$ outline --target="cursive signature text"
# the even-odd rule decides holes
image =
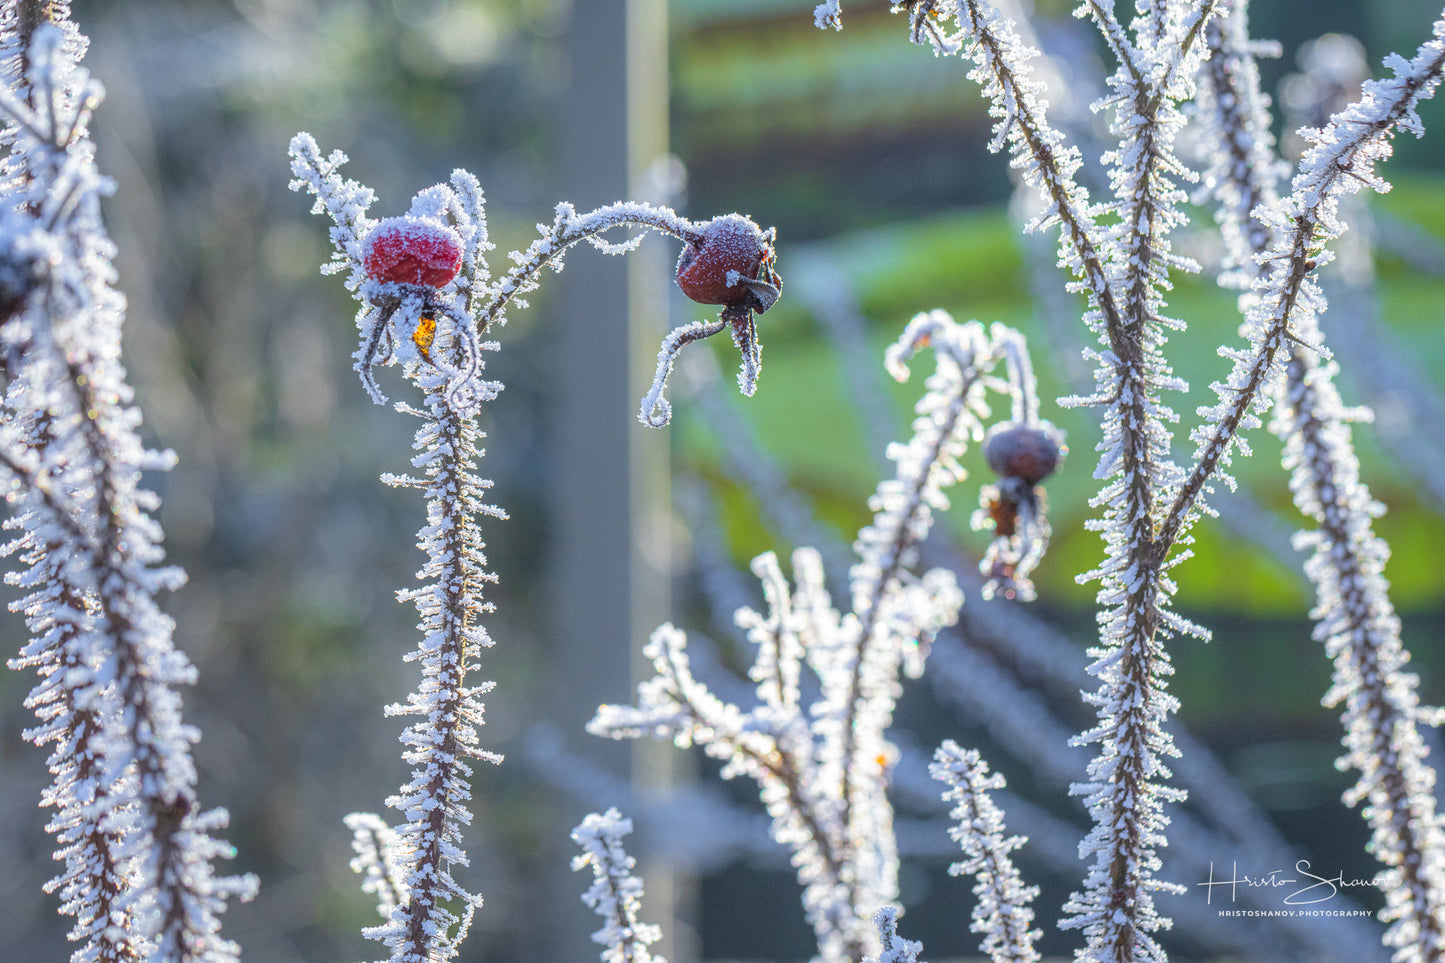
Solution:
[[[1373,879],[1345,878],[1341,871],[1332,877],[1324,877],[1310,872],[1310,861],[1302,859],[1296,862],[1294,869],[1298,876],[1285,878],[1283,870],[1273,870],[1260,875],[1240,874],[1234,862],[1229,879],[1215,879],[1214,865],[1211,860],[1208,881],[1196,884],[1206,889],[1207,903],[1211,905],[1214,887],[1228,887],[1230,891],[1230,902],[1234,903],[1239,887],[1250,889],[1274,889],[1304,882],[1308,884],[1290,891],[1283,899],[1285,906],[1309,905],[1330,900],[1343,889],[1376,885]]]

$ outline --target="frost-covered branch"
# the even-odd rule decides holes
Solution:
[[[395,910],[409,900],[408,887],[397,864],[398,840],[396,832],[376,814],[358,812],[349,814],[343,820],[353,834],[353,849],[356,854],[350,863],[352,870],[363,876],[361,891],[374,894],[377,899],[377,912],[384,919],[389,919]]]
[[[922,963],[920,956],[923,950],[921,942],[908,940],[899,936],[897,932],[898,908],[890,905],[880,908],[873,917],[881,949],[878,955],[867,957],[867,963]]]
[[[1389,187],[1373,173],[1374,162],[1390,155],[1389,138],[1398,125],[1420,133],[1414,106],[1438,84],[1445,59],[1445,18],[1435,23],[1434,36],[1408,64],[1399,57],[1387,62],[1395,76],[1365,85],[1361,101],[1336,115],[1314,141],[1282,206],[1291,218],[1266,213],[1282,208],[1270,172],[1277,168],[1257,86],[1257,74],[1240,66],[1245,54],[1244,10],[1240,7],[1212,39],[1222,64],[1236,67],[1211,72],[1215,125],[1234,163],[1220,173],[1214,193],[1234,261],[1243,266],[1252,255],[1258,267],[1252,292],[1244,298],[1253,320],[1269,316],[1267,299],[1281,290],[1282,259],[1304,260],[1292,270],[1308,276],[1284,278],[1285,294],[1300,306],[1286,319],[1278,308],[1270,319],[1294,332],[1291,342],[1268,345],[1270,355],[1284,347],[1283,374],[1274,373],[1280,404],[1271,428],[1286,441],[1285,458],[1297,507],[1320,527],[1297,536],[1299,546],[1314,548],[1305,570],[1317,586],[1316,632],[1336,666],[1326,705],[1343,705],[1347,752],[1339,763],[1361,773],[1345,801],[1365,804],[1362,814],[1373,830],[1372,850],[1387,868],[1381,882],[1387,897],[1388,943],[1401,961],[1437,960],[1445,953],[1445,843],[1433,791],[1435,779],[1419,729],[1439,717],[1418,704],[1418,677],[1403,670],[1409,658],[1382,571],[1388,550],[1371,528],[1380,509],[1361,480],[1348,417],[1333,382],[1335,364],[1322,362],[1310,346],[1321,339],[1315,315],[1325,306],[1311,275],[1331,256],[1326,245],[1345,229],[1337,210],[1340,198],[1367,185],[1381,191]],[[1235,142],[1226,139],[1230,130],[1242,131]]]
[[[513,268],[493,279],[485,258],[490,249],[481,186],[469,172],[454,171],[449,181],[417,193],[405,215],[375,220],[368,215],[374,192],[338,172],[346,158],[338,151],[326,156],[304,132],[290,143],[294,189],[306,189],[316,198],[313,210],[332,219],[333,256],[324,273],[347,273],[346,285],[359,302],[357,370],[374,400],[383,401],[372,368],[396,363],[425,396],[423,407],[397,406],[422,420],[414,444],[417,475],[384,475],[387,484],[418,489],[427,501],[427,522],[418,539],[428,558],[418,576],[423,586],[398,593],[419,611],[420,644],[408,658],[422,663],[422,682],[403,704],[388,707],[387,714],[416,717],[401,735],[413,778],[387,803],[405,818],[394,830],[372,815],[351,816],[365,890],[376,893],[387,922],[365,932],[391,949],[393,963],[420,963],[454,958],[480,900],[453,877],[452,867],[469,865],[460,842],[469,814],[471,760],[500,761],[477,742],[483,709],[480,699],[492,686],[471,682],[481,650],[493,644],[479,620],[492,609],[482,590],[498,577],[487,569],[478,519],[507,517],[484,498],[492,483],[476,473],[483,435],[476,423],[477,408],[500,393],[501,383],[482,380],[483,353],[499,350],[498,342],[480,340],[481,334],[505,322],[505,310],[537,287],[543,267],[561,268],[563,253],[583,239],[609,254],[633,251],[642,236],[611,243],[601,236],[617,228],[640,227],[677,236],[686,243],[678,284],[695,299],[724,304],[721,325],[730,322],[744,352],[744,369],[756,372],[757,343],[751,317],[775,303],[782,283],[773,269],[772,235],[737,214],[696,225],[665,208],[619,202],[579,216],[570,204],[558,204],[554,222],[525,251],[512,253]],[[683,341],[675,335],[664,346],[669,360]],[[663,406],[660,373],[653,400]]]
[[[44,796],[66,869],[48,887],[62,893],[62,911],[74,916],[75,960],[234,961],[238,948],[219,936],[221,914],[231,898],[250,898],[254,878],[217,876],[212,862],[234,852],[212,835],[228,822],[224,810],[201,811],[190,747],[200,734],[182,722],[178,687],[194,682],[195,670],[173,643],[173,622],[158,608],[157,596],[180,585],[184,574],[163,564],[156,496],[141,487],[141,472],[169,468],[171,456],[146,450],[138,435],[141,417],[119,357],[125,301],[114,288],[113,247],[100,218],[100,199],[112,186],[96,169],[88,125],[103,90],[79,64],[87,42],[68,18],[68,4],[7,3],[0,18],[0,55],[6,64],[8,88],[0,93],[0,113],[5,119],[0,288],[5,289],[0,335],[4,356],[4,408],[0,415],[0,462],[13,512],[6,527],[20,533],[6,548],[29,567],[6,576],[25,593],[11,608],[23,613],[33,638],[10,665],[33,668],[42,678],[27,701],[41,721],[26,737],[56,746],[49,761],[55,780]]]
[[[590,814],[572,831],[572,838],[583,850],[583,854],[573,859],[573,871],[592,866],[595,881],[582,896],[582,901],[603,919],[605,925],[592,935],[592,941],[604,947],[601,957],[602,963],[666,963],[663,958],[652,955],[647,947],[661,939],[660,929],[654,925],[641,923],[638,918],[643,894],[643,881],[633,874],[635,860],[624,851],[621,838],[632,831],[632,821],[622,817],[616,809],[609,809],[604,815]]]
[[[1032,927],[1034,914],[1029,904],[1038,896],[1038,888],[1025,886],[1010,856],[1025,841],[1019,836],[1004,836],[1003,814],[989,794],[1005,786],[1002,776],[991,772],[976,750],[965,751],[950,739],[937,750],[930,771],[934,778],[949,786],[943,797],[953,803],[951,837],[962,846],[966,859],[949,866],[950,875],[970,875],[977,879],[973,891],[979,899],[972,913],[971,931],[985,935],[980,947],[994,963],[1032,963],[1040,958],[1033,945],[1041,933]]]
[[[738,381],[744,395],[754,394],[760,367],[760,347],[752,315],[767,311],[778,298],[782,282],[774,270],[774,231],[764,231],[749,219],[733,213],[705,222],[691,222],[669,209],[636,202],[620,202],[579,215],[569,203],[558,204],[552,226],[537,224],[540,235],[524,252],[513,252],[514,267],[493,284],[477,314],[480,327],[485,332],[510,303],[527,304],[520,296],[536,288],[541,270],[548,265],[560,271],[564,252],[583,239],[607,254],[621,254],[635,249],[642,240],[642,234],[621,242],[608,242],[601,235],[616,229],[640,227],[676,237],[686,244],[678,264],[677,279],[685,294],[697,301],[724,306],[717,321],[682,324],[666,336],[660,347],[655,377],[641,404],[639,421],[655,428],[668,425],[672,411],[662,394],[678,353],[686,345],[730,328],[742,358]]]
[[[376,222],[367,216],[374,192],[337,173],[347,156],[337,150],[324,157],[310,134],[301,133],[291,140],[292,189],[305,189],[316,198],[312,211],[332,218],[333,255],[325,273],[348,272],[346,284],[361,302],[356,321],[361,337],[355,368],[376,403],[387,401],[373,375],[374,366],[397,363],[429,366],[447,373],[453,403],[464,410],[493,398],[501,384],[477,380],[483,351],[496,350],[497,342],[479,342],[479,336],[504,323],[509,306],[528,307],[525,295],[538,288],[543,268],[561,271],[566,251],[583,240],[607,254],[626,254],[641,244],[643,233],[615,243],[602,236],[614,230],[641,228],[677,237],[686,244],[678,270],[678,282],[692,299],[723,306],[717,321],[684,324],[667,335],[660,348],[656,376],[641,404],[640,421],[656,428],[668,424],[672,410],[662,395],[677,354],[685,345],[730,328],[742,356],[739,385],[748,396],[756,389],[761,350],[753,318],[776,303],[782,283],[774,268],[774,233],[735,213],[704,222],[689,221],[668,208],[622,201],[579,215],[570,203],[558,203],[552,225],[538,224],[539,236],[524,250],[509,254],[513,267],[492,280],[484,256],[491,247],[481,214],[483,194],[473,174],[455,170],[450,183],[419,194],[407,215]],[[443,319],[464,349],[449,367],[430,356],[430,345]]]
[[[1162,542],[1173,543],[1212,477],[1225,465],[1241,431],[1260,425],[1259,415],[1269,407],[1267,384],[1279,378],[1284,361],[1279,349],[1292,346],[1319,353],[1316,317],[1326,305],[1315,279],[1319,270],[1335,257],[1329,246],[1347,227],[1337,216],[1341,198],[1367,187],[1384,193],[1390,186],[1374,172],[1375,163],[1391,156],[1390,139],[1399,128],[1423,135],[1416,109],[1420,100],[1431,97],[1445,67],[1444,21],[1438,21],[1435,39],[1423,45],[1411,62],[1395,56],[1386,61],[1394,76],[1366,84],[1363,99],[1331,119],[1330,125],[1312,135],[1313,144],[1292,183],[1290,194],[1272,205],[1273,186],[1232,187],[1233,195],[1222,198],[1236,213],[1248,201],[1266,202],[1231,216],[1236,247],[1245,238],[1258,245],[1269,239],[1267,249],[1247,250],[1251,261],[1259,265],[1247,311],[1246,332],[1253,350],[1221,350],[1236,362],[1226,382],[1215,385],[1220,404],[1201,412],[1207,421],[1194,435],[1198,448],[1191,475],[1180,487],[1159,534]],[[1228,145],[1234,185],[1252,175],[1243,168],[1257,162],[1266,164],[1254,178],[1258,181],[1277,168],[1263,121],[1254,118],[1224,117],[1237,142]],[[1235,253],[1236,262],[1243,264],[1244,253]]]
[[[608,242],[600,235],[615,229],[642,227],[675,237],[687,243],[700,243],[702,238],[701,226],[678,215],[670,209],[637,202],[625,202],[604,206],[579,216],[572,204],[564,202],[557,205],[552,225],[537,224],[539,235],[525,251],[514,252],[509,256],[515,264],[491,286],[477,316],[482,330],[501,319],[508,305],[514,303],[521,307],[528,306],[522,295],[537,289],[542,268],[550,266],[558,271],[567,250],[580,241],[587,240],[604,253],[621,254],[635,249],[643,236],[638,235],[619,243]]]
[[[1105,399],[1100,463],[1093,474],[1106,482],[1090,503],[1104,512],[1100,523],[1108,555],[1100,567],[1079,579],[1098,579],[1101,634],[1089,671],[1101,681],[1089,699],[1098,712],[1098,725],[1074,741],[1098,746],[1087,780],[1072,791],[1085,797],[1095,825],[1080,848],[1094,859],[1082,886],[1065,905],[1065,926],[1079,928],[1085,935],[1090,960],[1155,960],[1164,958],[1151,933],[1169,923],[1155,910],[1154,893],[1174,889],[1157,878],[1159,847],[1165,843],[1163,804],[1184,798],[1182,791],[1162,784],[1168,773],[1160,761],[1176,752],[1164,723],[1178,706],[1165,684],[1172,667],[1163,641],[1176,630],[1193,628],[1165,610],[1172,588],[1164,548],[1155,541],[1155,500],[1176,471],[1169,457],[1169,424],[1176,416],[1158,397],[1161,390],[1185,387],[1171,375],[1162,351],[1167,329],[1181,325],[1163,314],[1170,269],[1194,267],[1172,253],[1168,233],[1185,222],[1178,180],[1193,178],[1174,152],[1174,139],[1184,120],[1177,106],[1194,74],[1179,64],[1197,62],[1201,46],[1146,18],[1128,49],[1121,40],[1111,41],[1122,61],[1110,81],[1117,150],[1107,155],[1118,223],[1108,250],[1109,269],[1116,272],[1122,328],[1090,322],[1105,344],[1096,378],[1098,397]],[[1106,37],[1114,32],[1109,18],[1098,17]]]

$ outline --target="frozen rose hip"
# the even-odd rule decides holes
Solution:
[[[985,445],[985,457],[990,468],[1001,478],[1017,477],[1029,485],[1035,485],[1054,471],[1062,455],[1062,449],[1057,432],[1045,425],[1013,425],[990,433]]]
[[[395,217],[382,220],[366,235],[363,245],[363,266],[368,276],[378,281],[410,284],[438,288],[450,282],[459,272],[462,260],[461,243],[456,233],[449,228],[414,217]]]
[[[676,274],[679,287],[691,299],[699,303],[729,305],[748,295],[750,288],[743,282],[757,279],[765,260],[772,253],[766,238],[754,223],[736,213],[716,218],[702,227],[700,241],[687,244],[679,258]]]

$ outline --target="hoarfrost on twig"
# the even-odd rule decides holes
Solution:
[[[604,947],[601,956],[602,963],[666,963],[665,959],[651,954],[649,946],[661,939],[661,931],[657,926],[640,922],[638,917],[643,895],[643,881],[633,874],[636,861],[623,849],[622,838],[632,831],[632,822],[613,808],[602,814],[591,813],[572,832],[572,838],[584,851],[571,862],[574,871],[591,866],[595,880],[580,899],[604,920],[604,926],[592,934],[592,941]]]

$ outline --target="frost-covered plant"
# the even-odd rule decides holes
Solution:
[[[421,408],[401,402],[395,407],[422,420],[414,441],[416,475],[385,475],[386,484],[421,490],[427,503],[427,521],[417,538],[428,559],[417,576],[424,584],[398,593],[418,609],[420,641],[406,659],[422,663],[422,681],[405,703],[387,707],[387,714],[415,717],[401,737],[413,777],[388,802],[405,820],[393,828],[378,816],[361,813],[349,816],[364,890],[376,894],[384,924],[366,929],[367,937],[387,944],[394,963],[453,959],[482,900],[457,882],[452,869],[469,865],[461,838],[469,820],[471,761],[500,762],[500,757],[481,748],[477,732],[490,682],[474,682],[481,650],[494,644],[480,620],[493,609],[482,590],[498,578],[487,566],[479,519],[507,517],[485,497],[492,483],[476,473],[483,435],[475,420],[479,408],[502,391],[502,383],[483,379],[484,355],[501,347],[484,336],[505,323],[507,310],[538,285],[543,267],[561,268],[566,250],[583,240],[610,254],[634,250],[643,235],[612,243],[602,236],[612,230],[636,227],[676,236],[693,252],[707,244],[710,226],[726,219],[757,242],[757,258],[748,277],[726,276],[724,287],[742,284],[742,293],[723,296],[723,321],[682,326],[667,337],[659,357],[658,374],[641,410],[644,423],[664,425],[670,412],[661,392],[678,349],[729,324],[751,328],[752,312],[768,308],[777,295],[770,233],[737,214],[698,225],[663,207],[620,202],[581,215],[564,202],[526,250],[511,253],[512,268],[493,278],[487,265],[489,242],[481,187],[473,174],[457,169],[448,182],[418,192],[405,215],[377,220],[368,215],[375,193],[339,172],[347,157],[338,150],[324,156],[312,136],[301,133],[291,140],[292,187],[315,195],[314,213],[329,215],[334,252],[325,273],[346,273],[346,286],[358,300],[356,369],[373,401],[384,402],[373,368],[394,365],[424,394]],[[744,348],[744,372],[756,378],[756,332]],[[771,287],[771,299],[761,304],[744,281]]]
[[[1033,945],[1041,932],[1031,928],[1035,914],[1030,906],[1039,889],[1025,886],[1010,854],[1022,845],[1022,837],[1004,835],[1004,814],[991,797],[991,792],[1005,787],[1003,776],[991,772],[977,750],[964,750],[951,740],[946,740],[937,751],[929,772],[949,787],[943,797],[954,805],[950,815],[956,825],[949,833],[962,847],[967,858],[950,866],[951,875],[970,875],[978,879],[973,891],[979,899],[973,910],[970,929],[985,936],[981,949],[996,963],[1031,963],[1040,959]]]
[[[720,698],[693,674],[685,634],[670,624],[658,628],[644,650],[657,675],[639,685],[637,706],[602,705],[588,730],[614,738],[658,737],[702,747],[724,763],[723,777],[746,775],[758,782],[777,842],[792,849],[808,920],[814,928],[823,960],[861,960],[872,940],[876,911],[897,898],[897,855],[887,783],[898,751],[886,736],[904,673],[920,675],[929,644],[938,631],[955,620],[962,598],[953,572],[940,567],[915,575],[919,546],[949,500],[944,490],[964,478],[958,460],[971,442],[983,438],[989,388],[1008,394],[1016,411],[1031,411],[1031,369],[1018,361],[1023,348],[1021,336],[1003,325],[961,324],[937,310],[914,319],[888,354],[888,367],[901,380],[908,376],[907,360],[924,346],[933,348],[936,366],[916,407],[912,439],[889,449],[897,474],[881,483],[869,503],[875,514],[853,544],[857,559],[849,573],[850,609],[840,612],[829,596],[820,555],[808,547],[793,552],[791,588],[774,553],[763,554],[753,561],[769,611],[739,610],[734,618],[757,649],[749,674],[756,687],[756,703],[747,710]]]
[[[602,963],[667,963],[663,958],[652,955],[648,947],[662,938],[658,926],[639,922],[644,883],[633,874],[635,860],[626,854],[621,838],[632,831],[632,822],[613,808],[602,814],[591,813],[572,832],[572,838],[583,850],[582,855],[575,857],[572,864],[574,871],[591,866],[595,880],[581,900],[604,920],[604,926],[592,935],[592,941],[604,947],[601,957]]]
[[[739,385],[747,395],[756,387],[760,349],[751,318],[777,301],[780,283],[774,270],[773,230],[765,232],[749,219],[735,213],[706,222],[691,222],[667,208],[632,202],[619,202],[579,215],[570,203],[558,203],[552,225],[538,224],[539,237],[524,251],[510,253],[514,267],[492,280],[483,254],[492,247],[486,238],[480,189],[469,173],[456,173],[472,186],[456,194],[440,186],[418,194],[408,215],[379,222],[366,216],[374,192],[336,172],[346,158],[339,151],[323,157],[313,139],[303,134],[292,140],[291,151],[296,188],[304,187],[317,197],[313,212],[331,217],[334,253],[324,273],[347,273],[346,285],[360,303],[356,321],[362,340],[355,355],[356,369],[374,402],[386,403],[372,371],[379,364],[417,365],[445,375],[452,402],[464,411],[494,396],[501,384],[477,381],[482,364],[479,352],[497,349],[495,343],[479,343],[474,338],[505,322],[505,311],[512,305],[527,307],[524,295],[537,288],[543,267],[560,270],[566,250],[584,240],[608,254],[623,254],[636,248],[644,234],[616,243],[602,236],[616,229],[636,227],[672,235],[686,243],[679,270],[700,262],[717,224],[738,224],[753,241],[752,277],[725,264],[726,288],[739,292],[710,301],[724,305],[718,321],[681,324],[662,341],[655,378],[643,400],[639,420],[655,427],[666,426],[672,413],[662,394],[680,349],[731,326],[743,357]],[[460,350],[454,362],[430,358],[430,346],[444,317]],[[397,229],[401,240],[376,242],[378,230]],[[772,290],[762,300],[753,291],[757,288]],[[463,219],[481,226],[458,228]],[[464,195],[474,207],[461,209]]]
[[[0,339],[4,400],[0,421],[0,467],[11,511],[5,527],[16,534],[5,550],[27,566],[6,575],[25,594],[11,607],[24,615],[32,639],[9,665],[34,669],[41,679],[26,701],[40,720],[26,735],[33,743],[54,747],[48,763],[55,780],[43,795],[65,869],[47,887],[61,894],[61,911],[73,916],[74,961],[228,961],[237,959],[237,946],[220,937],[220,915],[231,898],[250,898],[256,882],[248,876],[217,876],[212,863],[234,852],[213,834],[228,823],[225,810],[201,810],[190,748],[200,735],[182,721],[179,687],[194,682],[195,670],[173,643],[173,622],[158,607],[157,596],[181,584],[184,573],[164,565],[156,496],[141,486],[142,471],[167,469],[173,457],[146,449],[139,438],[141,415],[119,358],[124,299],[114,287],[113,247],[100,217],[100,200],[112,187],[96,167],[88,123],[104,92],[80,64],[87,45],[61,3],[11,2],[0,15],[0,65],[7,81],[0,97],[5,155],[0,162]]]
[[[1249,452],[1239,434],[1256,426],[1278,392],[1285,394],[1277,429],[1290,438],[1287,454],[1300,507],[1322,525],[1304,541],[1318,550],[1308,569],[1320,588],[1319,633],[1337,664],[1336,684],[1326,701],[1345,703],[1349,752],[1344,761],[1363,773],[1349,800],[1369,799],[1364,814],[1375,828],[1374,850],[1387,868],[1389,942],[1400,959],[1439,959],[1442,907],[1440,832],[1418,725],[1434,717],[1420,709],[1380,572],[1384,550],[1368,528],[1373,504],[1362,488],[1314,316],[1325,306],[1315,278],[1345,227],[1337,215],[1340,198],[1363,187],[1387,188],[1374,170],[1398,128],[1422,134],[1414,107],[1438,85],[1445,60],[1445,18],[1413,59],[1388,58],[1389,78],[1367,84],[1360,102],[1336,114],[1312,139],[1287,196],[1275,195],[1272,143],[1245,27],[1245,2],[1145,3],[1126,27],[1110,2],[1087,0],[1077,12],[1094,23],[1117,65],[1102,103],[1119,148],[1104,155],[1112,197],[1096,203],[1076,180],[1083,157],[1047,119],[1046,93],[1030,73],[1035,51],[1025,46],[1014,23],[981,0],[909,0],[894,7],[909,16],[911,37],[940,55],[965,54],[996,118],[993,150],[1007,149],[1023,182],[1045,202],[1028,230],[1059,229],[1060,260],[1090,304],[1084,320],[1101,341],[1094,395],[1072,401],[1099,409],[1103,420],[1098,496],[1107,560],[1088,577],[1100,580],[1100,645],[1093,651],[1099,725],[1079,739],[1097,749],[1083,793],[1097,825],[1084,844],[1094,863],[1064,922],[1085,932],[1087,959],[1158,959],[1163,953],[1149,934],[1168,923],[1154,907],[1153,894],[1172,888],[1155,874],[1166,825],[1163,804],[1181,798],[1163,762],[1177,751],[1162,724],[1177,706],[1165,685],[1171,669],[1165,642],[1174,631],[1201,632],[1169,612],[1170,570],[1187,556],[1188,526],[1207,509],[1204,500],[1236,451]],[[1208,185],[1219,201],[1233,269],[1225,281],[1245,284],[1243,347],[1220,349],[1235,364],[1213,407],[1202,409],[1192,464],[1178,467],[1171,459],[1170,411],[1161,393],[1186,387],[1171,375],[1164,353],[1166,331],[1183,324],[1164,313],[1171,272],[1199,268],[1173,252],[1169,234],[1184,223],[1182,185],[1197,179],[1175,147],[1198,82],[1204,89],[1196,115],[1216,139]],[[817,7],[818,25],[839,26],[840,4],[831,1]]]
[[[919,955],[922,951],[922,943],[901,938],[897,932],[898,909],[893,906],[886,906],[879,909],[874,918],[881,950],[876,957],[867,957],[868,963],[922,963]]]
[[[1164,960],[1154,934],[1172,924],[1155,897],[1183,890],[1158,873],[1172,823],[1166,808],[1185,799],[1166,763],[1180,751],[1167,724],[1179,705],[1168,689],[1171,637],[1209,634],[1171,611],[1174,569],[1189,556],[1190,527],[1206,513],[1235,453],[1251,453],[1243,438],[1274,405],[1298,506],[1320,526],[1298,540],[1315,553],[1306,570],[1318,587],[1317,630],[1337,668],[1326,704],[1344,706],[1348,766],[1361,774],[1346,803],[1363,802],[1386,895],[1387,943],[1400,961],[1445,959],[1445,851],[1420,729],[1440,716],[1420,705],[1382,573],[1386,550],[1370,528],[1377,507],[1359,481],[1346,414],[1331,383],[1335,368],[1314,319],[1326,306],[1317,279],[1344,229],[1339,202],[1362,187],[1388,188],[1375,171],[1399,129],[1422,133],[1415,107],[1438,86],[1445,63],[1445,17],[1413,58],[1388,57],[1387,78],[1365,84],[1361,99],[1314,132],[1288,191],[1283,194],[1253,60],[1261,48],[1247,40],[1244,0],[1140,3],[1127,23],[1108,0],[1084,0],[1076,13],[1094,24],[1116,66],[1096,109],[1106,117],[1113,146],[1099,158],[1108,179],[1104,200],[1094,200],[1080,182],[1084,154],[1048,118],[1047,94],[1020,25],[985,0],[902,0],[911,39],[942,56],[964,56],[995,117],[991,149],[1007,152],[1022,185],[1041,199],[1028,231],[1059,230],[1059,264],[1069,272],[1068,290],[1086,298],[1085,326],[1098,340],[1094,392],[1067,403],[1095,410],[1101,423],[1094,527],[1104,538],[1105,560],[1080,580],[1099,582],[1099,641],[1090,651],[1097,723],[1071,742],[1094,750],[1086,778],[1071,790],[1085,802],[1094,825],[1079,848],[1089,866],[1060,926],[1082,932],[1081,961]],[[873,761],[834,756],[828,656],[853,630],[826,598],[816,555],[805,549],[794,556],[795,587],[790,591],[771,554],[754,562],[770,608],[766,618],[743,608],[738,617],[759,647],[753,670],[759,704],[747,710],[716,697],[693,676],[681,631],[664,625],[645,649],[659,674],[640,688],[638,708],[603,707],[592,728],[612,736],[650,734],[701,744],[725,762],[724,774],[757,777],[778,838],[792,847],[823,959],[860,958],[871,907],[857,898],[889,898],[890,870],[876,860],[892,846],[871,831],[889,832],[885,752]],[[1202,268],[1175,251],[1173,235],[1186,224],[1186,187],[1200,179],[1180,149],[1180,133],[1193,122],[1211,162],[1201,197],[1217,204],[1228,251],[1221,282],[1243,288],[1241,344],[1219,349],[1233,368],[1214,388],[1220,400],[1199,409],[1191,459],[1176,463],[1168,392],[1186,391],[1167,360],[1167,334],[1185,325],[1167,311],[1172,275]],[[874,823],[839,822],[858,785],[872,780]],[[822,696],[810,713],[798,710],[799,666],[813,666]],[[989,946],[1015,945],[1010,914],[992,914],[984,925]],[[970,865],[980,865],[1001,835],[962,832]],[[828,0],[815,8],[817,26],[842,29],[842,3]],[[855,620],[866,620],[870,583],[854,569]],[[892,690],[859,690],[879,701],[859,714],[891,712]],[[986,492],[980,519],[1012,520]],[[892,916],[882,923],[887,952],[894,953]],[[844,660],[863,674],[867,647]],[[835,838],[853,858],[830,864]],[[860,537],[861,568],[877,544]],[[925,612],[952,621],[940,608],[912,613],[922,626]]]
[[[1303,132],[1312,144],[1283,204],[1273,172],[1280,170],[1248,45],[1246,10],[1241,2],[1210,27],[1208,39],[1214,54],[1205,77],[1207,116],[1220,164],[1208,182],[1238,274],[1225,277],[1242,287],[1255,281],[1240,307],[1253,318],[1263,296],[1296,272],[1301,304],[1290,321],[1294,337],[1274,349],[1285,353],[1285,376],[1274,385],[1276,414],[1270,428],[1286,441],[1285,458],[1297,507],[1319,527],[1297,535],[1297,546],[1313,550],[1305,571],[1317,587],[1316,634],[1335,664],[1334,683],[1323,702],[1344,708],[1346,754],[1339,763],[1360,773],[1346,800],[1351,806],[1365,801],[1362,814],[1372,828],[1372,850],[1387,869],[1379,881],[1389,903],[1382,918],[1393,923],[1386,940],[1405,958],[1435,959],[1445,953],[1445,846],[1434,796],[1435,771],[1425,763],[1426,749],[1418,727],[1441,722],[1439,712],[1418,705],[1418,677],[1403,670],[1408,658],[1383,574],[1388,548],[1372,531],[1372,520],[1381,510],[1361,480],[1351,437],[1350,418],[1332,381],[1338,367],[1306,346],[1323,340],[1315,317],[1324,300],[1304,265],[1327,263],[1334,255],[1323,244],[1344,231],[1337,210],[1342,196],[1366,186],[1386,190],[1370,162],[1389,156],[1389,143],[1376,132],[1397,126],[1423,134],[1414,108],[1418,97],[1437,83],[1444,59],[1445,20],[1436,23],[1434,50],[1428,44],[1412,62],[1391,57],[1392,80],[1367,83],[1360,101],[1336,115],[1325,130]]]

